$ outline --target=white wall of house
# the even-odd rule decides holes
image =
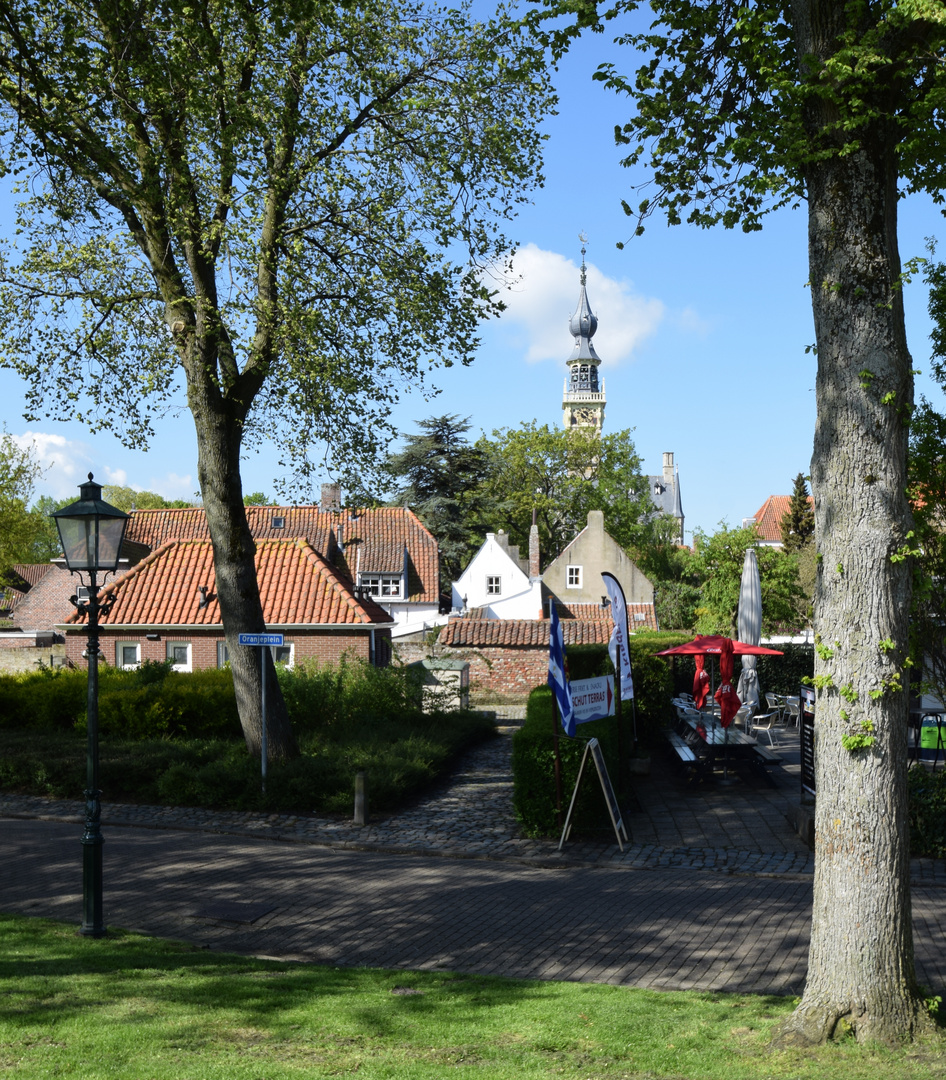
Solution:
[[[542,606],[541,579],[531,580],[497,540],[495,533],[487,533],[486,540],[458,580],[452,583],[452,605],[455,611],[470,610],[477,608],[484,609],[489,619],[535,619],[541,617]]]

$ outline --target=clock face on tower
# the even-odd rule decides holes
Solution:
[[[572,414],[572,424],[591,425],[596,423],[597,419],[596,410],[585,408],[578,408]]]

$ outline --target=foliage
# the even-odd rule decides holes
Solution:
[[[475,714],[441,710],[425,714],[417,706],[416,681],[406,669],[377,669],[357,661],[334,668],[306,667],[279,671],[293,723],[301,733],[301,756],[288,762],[269,762],[266,795],[260,793],[259,766],[242,743],[229,670],[175,673],[166,664],[149,664],[130,671],[102,668],[100,680],[100,782],[107,799],[149,804],[196,805],[230,809],[350,813],[355,771],[368,771],[372,807],[388,811],[437,777],[461,749],[494,733],[491,721]],[[33,675],[0,677],[0,786],[56,797],[69,797],[81,790],[85,764],[84,728],[87,678],[84,672],[59,669]]]
[[[125,486],[111,485],[103,485],[102,494],[103,500],[127,512],[138,509],[190,508],[198,504],[185,500],[168,500],[159,494],[153,492],[140,490]]]
[[[513,736],[512,764],[514,781],[514,810],[524,831],[531,836],[556,835],[557,829],[551,690],[546,686],[534,688],[528,700],[526,722]],[[649,753],[656,744],[660,731],[672,721],[671,667],[662,659],[653,654],[687,639],[678,635],[644,633],[631,636],[629,646],[635,691],[635,703],[623,702],[627,755],[633,750],[631,732],[636,727],[638,752]],[[558,720],[563,793],[567,808],[587,738],[598,738],[615,791],[619,786],[618,736],[616,718],[612,717],[579,725],[574,740],[563,736]],[[577,833],[611,827],[596,775],[584,777],[574,817]],[[605,646],[572,646],[565,649],[570,681],[614,672]]]
[[[376,449],[389,439],[388,403],[403,379],[421,384],[427,362],[469,362],[477,319],[498,307],[479,277],[478,264],[506,254],[510,245],[496,228],[538,179],[538,117],[550,104],[541,56],[502,12],[482,23],[466,11],[376,0],[353,8],[272,2],[252,11],[234,3],[176,5],[172,13],[150,2],[130,12],[78,5],[11,3],[2,5],[0,96],[6,102],[3,146],[6,165],[19,177],[18,247],[3,260],[2,304],[19,317],[4,323],[4,361],[27,378],[33,415],[58,412],[139,440],[147,435],[153,413],[174,395],[178,368],[194,391],[209,376],[224,406],[256,433],[281,429],[300,468],[314,437],[330,437],[336,451]],[[73,88],[95,84],[99,92],[86,99]]]
[[[929,770],[921,765],[914,765],[909,771],[910,813],[910,854],[917,857],[946,858],[946,770]]]
[[[552,559],[586,526],[588,511],[603,510],[605,530],[623,547],[641,538],[643,525],[654,511],[629,429],[599,436],[586,428],[554,428],[531,421],[515,429],[494,430],[492,439],[481,438],[476,445],[488,458],[489,466],[485,485],[487,495],[496,502],[511,542],[526,548],[534,509],[537,513],[541,551]]]
[[[783,643],[773,647],[781,650],[784,656],[758,656],[756,664],[761,693],[770,692],[786,696],[798,696],[800,684],[810,682],[814,674],[814,647],[810,644]]]
[[[404,437],[404,448],[387,459],[385,470],[398,484],[394,500],[397,505],[409,506],[437,539],[440,559],[440,591],[449,595],[452,581],[457,580],[483,541],[484,525],[488,520],[492,503],[483,489],[488,457],[480,445],[471,445],[466,437],[471,425],[455,415],[443,415],[418,422],[421,433]]]
[[[946,702],[946,638],[943,633],[946,605],[943,584],[946,579],[946,439],[946,417],[922,396],[910,422],[909,476],[915,538],[914,595],[911,616],[911,647],[915,665],[911,680],[915,692],[928,692]],[[933,321],[931,375],[946,390],[946,264],[930,260],[924,274],[929,291],[929,313]]]
[[[41,526],[36,515],[28,510],[35,482],[41,471],[35,452],[32,448],[21,449],[9,434],[4,431],[0,436],[0,581],[13,564],[20,562],[32,562],[32,550]]]
[[[655,592],[655,606],[658,625],[663,631],[676,630],[691,630],[696,622],[701,602],[701,592],[699,586],[687,580],[663,580],[657,582]]]
[[[790,498],[789,508],[780,523],[782,541],[785,551],[798,552],[814,540],[814,512],[810,503],[806,477],[800,472],[793,481],[793,492]]]
[[[718,531],[711,536],[697,532],[695,539],[695,570],[701,583],[700,605],[697,610],[696,631],[705,634],[718,633],[737,638],[739,593],[745,555],[748,548],[755,547],[760,575],[764,634],[795,625],[800,601],[804,599],[799,582],[796,558],[776,548],[760,545],[755,525],[739,529],[731,529],[722,522]]]
[[[197,435],[199,484],[217,560],[217,588],[247,745],[258,753],[260,668],[269,655],[238,645],[237,633],[264,627],[239,468],[248,443],[276,436],[293,466],[286,474],[304,483],[316,448],[345,463],[370,460],[388,445],[392,404],[404,386],[422,390],[430,367],[471,361],[480,320],[501,310],[481,270],[511,250],[501,227],[541,179],[539,119],[552,105],[543,54],[503,9],[487,20],[421,0],[368,0],[355,6],[272,0],[251,7],[234,0],[91,6],[71,0],[0,0],[0,168],[13,175],[19,197],[15,228],[0,257],[0,363],[25,377],[29,417],[63,417],[114,432],[138,448],[148,440],[152,418],[177,405],[183,387]],[[274,692],[270,747],[280,757],[296,750],[281,701]]]

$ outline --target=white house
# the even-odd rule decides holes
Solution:
[[[530,556],[528,560],[520,560],[518,547],[509,545],[508,535],[503,532],[486,534],[486,540],[457,581],[452,583],[452,607],[457,612],[477,610],[488,619],[536,619],[542,616],[542,587],[539,567],[538,528],[533,524],[530,534]]]

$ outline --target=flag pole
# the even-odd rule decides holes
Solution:
[[[559,710],[556,700],[556,694],[552,692],[552,715],[555,787],[556,791],[556,807],[558,828],[561,829],[563,824],[562,811],[563,796],[562,791],[562,779],[559,734]],[[555,598],[549,597],[549,616],[551,621],[552,607]]]

